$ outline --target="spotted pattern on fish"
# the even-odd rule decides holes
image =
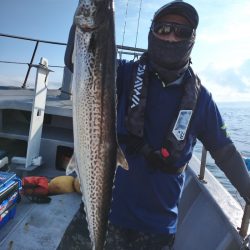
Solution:
[[[74,21],[76,25],[74,52],[73,60],[74,66],[73,83],[72,87],[73,101],[74,150],[77,164],[77,171],[81,186],[90,236],[92,244],[92,248],[97,250],[102,249],[105,241],[106,231],[112,193],[113,182],[117,160],[116,118],[116,103],[115,72],[116,52],[114,34],[114,20],[111,0],[101,0],[89,1],[85,0],[80,2],[77,8]]]

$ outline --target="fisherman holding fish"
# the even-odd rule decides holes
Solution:
[[[178,206],[185,182],[185,171],[192,154],[195,143],[198,138],[210,153],[219,167],[226,175],[246,201],[250,202],[250,179],[244,162],[228,135],[221,115],[211,95],[201,83],[198,77],[192,70],[190,57],[195,41],[199,18],[196,9],[191,5],[182,1],[171,1],[155,12],[149,32],[148,39],[148,49],[138,61],[128,62],[124,60],[118,61],[117,76],[117,94],[118,98],[117,115],[117,132],[119,143],[128,162],[129,170],[118,167],[116,173],[105,249],[123,250],[134,249],[162,250],[172,249],[177,228],[178,212]],[[74,24],[70,32],[68,44],[65,56],[65,64],[73,73],[73,66],[71,60],[74,43]]]

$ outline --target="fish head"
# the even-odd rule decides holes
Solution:
[[[93,1],[79,1],[79,4],[76,10],[74,17],[74,24],[83,30],[90,30],[95,29],[95,20],[94,20],[96,9],[94,3],[93,5]]]
[[[113,0],[80,0],[74,16],[74,21],[75,25],[82,29],[84,31],[91,31],[96,29],[106,21],[109,12],[113,10]]]

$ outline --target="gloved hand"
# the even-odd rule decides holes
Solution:
[[[233,143],[227,145],[222,148],[215,151],[210,151],[210,153],[215,162],[228,178],[230,181],[238,191],[240,193],[241,197],[243,197],[247,204],[250,204],[250,176],[248,172],[245,164],[240,154],[237,150]]]
[[[169,174],[180,174],[184,172],[187,166],[187,164],[181,167],[176,167],[174,166],[174,162],[176,162],[176,159],[172,156],[170,154],[166,148],[161,148],[161,150],[153,150],[149,148],[144,147],[142,150],[144,156],[148,162],[149,166],[155,169],[157,169]]]
[[[132,136],[128,136],[126,140],[126,153],[131,155],[141,153],[142,148],[146,145],[145,141],[141,138],[136,136],[130,135]]]
[[[178,174],[182,173],[185,169],[186,165],[180,168],[177,168],[173,166],[174,161],[175,163],[175,158],[169,154],[169,153],[166,148],[161,148],[161,150],[155,150],[145,142],[142,138],[130,135],[131,136],[127,136],[124,138],[120,137],[120,143],[122,143],[126,144],[126,153],[131,155],[136,154],[142,154],[148,162],[148,166],[154,169],[157,169],[165,172],[171,174]]]
[[[121,139],[121,136],[120,138],[126,145],[126,153],[131,155],[136,154],[142,154],[148,162],[149,166],[159,169],[163,169],[167,166],[166,165],[170,163],[168,152],[167,151],[167,155],[164,151],[156,150],[154,150],[145,142],[143,138],[137,137],[139,136],[129,135],[131,136],[126,136],[124,141],[124,138]]]
[[[171,157],[167,156],[168,157],[163,157],[162,150],[153,150],[149,151],[149,149],[147,152],[143,152],[145,158],[148,162],[149,165],[154,168],[159,169],[165,171],[163,170],[169,169],[169,166],[172,165],[172,161]]]

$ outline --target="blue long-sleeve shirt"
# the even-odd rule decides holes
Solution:
[[[129,165],[129,172],[119,167],[117,170],[114,186],[110,220],[113,224],[123,227],[146,232],[171,234],[176,232],[179,200],[183,189],[185,178],[185,172],[175,175],[166,173],[149,166],[147,162],[141,154],[126,154],[125,145],[121,145]],[[161,82],[154,74],[149,72],[149,79],[147,101],[145,113],[144,132],[145,141],[155,149],[160,149],[163,143],[167,131],[179,111],[179,107],[183,92],[183,87],[181,84],[164,87]],[[188,139],[183,152],[180,158],[175,164],[176,167],[180,167],[188,163],[192,156],[193,149],[197,138],[203,143],[207,150],[216,150],[232,142],[227,136],[224,124],[218,109],[212,98],[211,94],[202,86],[201,90],[194,113],[188,135]],[[133,71],[134,63],[130,62],[120,61],[117,73],[118,103],[117,126],[118,134],[126,135],[128,133],[125,124],[125,118],[129,101],[130,87],[133,80]]]

